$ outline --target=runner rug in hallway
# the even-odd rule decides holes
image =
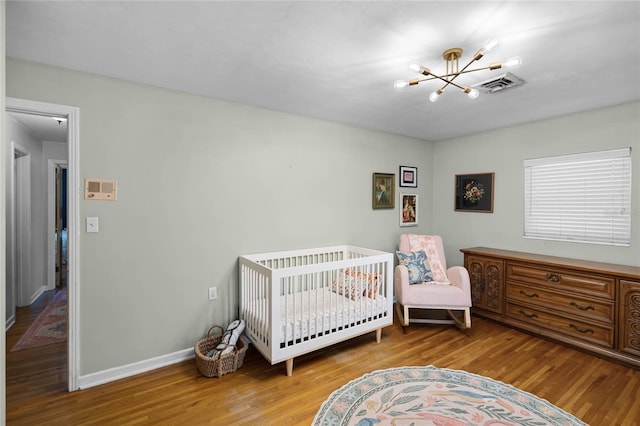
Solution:
[[[66,341],[67,337],[67,291],[65,289],[58,292],[36,319],[29,329],[25,333],[10,351],[15,351]]]
[[[489,378],[462,371],[427,366],[423,367],[405,367],[374,371],[352,381],[331,394],[322,405],[313,422],[313,426],[326,425],[441,425],[454,426],[477,425],[556,425],[560,426],[585,425],[582,421],[545,400],[506,384]]]

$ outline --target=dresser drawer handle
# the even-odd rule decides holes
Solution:
[[[576,307],[576,308],[584,311],[591,310],[595,310],[595,309],[592,305],[582,306],[578,305],[576,302],[572,301],[571,303],[570,301],[570,305]]]
[[[591,329],[590,328],[582,329],[579,328],[573,324],[570,323],[569,326],[579,332],[584,334],[585,333],[589,333],[594,334],[594,331]]]
[[[522,315],[528,318],[536,318],[538,317],[537,314],[528,314],[524,311],[522,310],[517,311]]]
[[[548,273],[546,274],[546,278],[548,281],[555,282],[559,282],[560,280],[560,276],[556,273]]]
[[[540,296],[536,293],[531,294],[527,294],[524,290],[520,290],[520,294],[521,294],[527,297],[532,298],[537,298]]]

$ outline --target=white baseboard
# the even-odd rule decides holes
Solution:
[[[15,323],[15,315],[16,314],[12,315],[7,319],[6,318],[5,328],[5,332],[9,330]]]
[[[195,357],[194,348],[189,348],[183,350],[130,364],[93,373],[79,377],[78,386],[81,390],[96,386],[156,369],[191,359]]]
[[[45,285],[43,286],[42,286],[31,296],[30,300],[29,305],[33,304],[44,292],[48,290],[47,286]]]

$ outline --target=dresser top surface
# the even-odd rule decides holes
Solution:
[[[545,265],[549,266],[571,268],[597,273],[614,275],[626,278],[640,280],[640,267],[636,266],[625,265],[592,261],[539,254],[522,252],[500,249],[484,247],[474,247],[472,248],[464,248],[460,250],[463,254],[470,255],[489,256],[507,260],[527,262],[531,262],[540,265]]]

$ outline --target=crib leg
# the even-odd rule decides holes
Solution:
[[[381,341],[382,328],[378,328],[377,330],[376,328],[376,342],[378,343],[382,342]]]
[[[286,368],[287,376],[292,376],[293,368],[293,358],[291,358],[286,360]]]

